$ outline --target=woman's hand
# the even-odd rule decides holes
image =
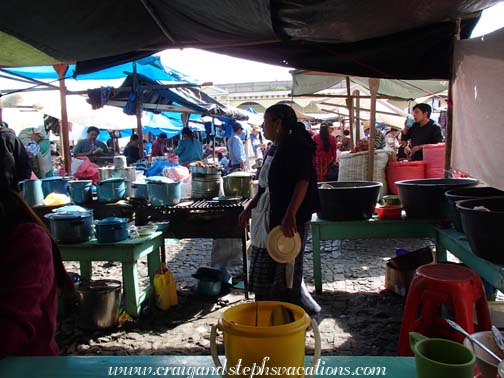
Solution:
[[[290,238],[294,237],[294,236],[297,231],[296,222],[296,215],[289,212],[287,212],[282,221],[281,226],[282,231],[285,236]]]
[[[250,219],[251,215],[251,210],[247,208],[248,209],[246,209],[240,213],[239,217],[239,221],[240,227],[245,228],[246,228]]]

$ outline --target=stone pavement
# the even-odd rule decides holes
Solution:
[[[396,248],[415,249],[434,244],[429,240],[400,239],[396,240],[363,240],[322,242],[323,294],[313,296],[322,307],[321,313],[315,316],[322,334],[322,354],[351,355],[395,355],[402,313],[403,298],[384,290],[385,259],[392,256]],[[74,316],[60,321],[57,337],[62,353],[78,355],[193,354],[209,354],[210,329],[229,306],[244,301],[243,292],[235,290],[215,301],[199,297],[196,292],[197,281],[191,276],[199,266],[209,266],[213,240],[200,239],[174,241],[167,240],[167,263],[177,282],[180,305],[167,312],[158,311],[154,306],[146,306],[143,316],[138,320],[110,330],[90,332],[78,329]],[[121,279],[120,263],[93,263],[93,278]],[[314,286],[312,265],[311,241],[309,237],[304,259],[305,281],[310,292],[314,293]],[[148,282],[146,261],[140,261],[139,268],[143,286]],[[310,330],[307,335],[307,351],[312,354],[314,342],[313,335]],[[235,277],[241,274],[241,264],[228,269]],[[69,271],[78,272],[78,263],[65,263]],[[220,336],[218,344],[223,344]]]

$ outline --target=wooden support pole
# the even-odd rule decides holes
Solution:
[[[357,142],[361,139],[361,129],[360,124],[361,120],[360,115],[361,108],[360,107],[360,91],[356,89],[353,93],[353,97],[355,98],[355,104],[354,108],[355,112],[354,119],[356,132],[355,133],[355,138]]]
[[[451,165],[451,158],[453,142],[453,85],[455,78],[456,73],[453,66],[454,57],[452,54],[451,75],[451,79],[449,82],[448,94],[447,107],[447,124],[445,136],[445,151],[444,174],[444,178],[450,178],[452,166]],[[456,24],[456,28],[453,39],[454,39],[453,44],[455,45],[456,41],[460,40],[460,24],[461,20],[458,18]]]
[[[346,82],[347,96],[346,103],[348,110],[349,114],[350,132],[350,146],[353,150],[355,140],[354,138],[353,127],[354,123],[353,114],[353,99],[350,92],[350,80],[349,76],[346,76]]]
[[[69,138],[69,127],[67,109],[66,96],[65,75],[68,69],[68,64],[57,64],[52,66],[58,75],[60,81],[59,82],[60,101],[61,107],[61,127],[62,155],[64,159],[64,163],[65,171],[67,175],[71,175],[71,158]]]
[[[380,80],[375,78],[369,78],[369,86],[371,94],[370,130],[369,147],[369,154],[367,176],[367,181],[373,181],[374,177],[375,144],[376,132],[375,124],[376,122],[376,96],[379,88]]]
[[[138,79],[136,63],[135,61],[133,64],[133,89],[136,95],[135,108],[136,112],[137,128],[137,134],[139,138],[139,156],[141,160],[144,159],[143,135],[142,116],[141,90],[138,84]]]

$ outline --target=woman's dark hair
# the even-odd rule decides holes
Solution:
[[[323,143],[323,147],[326,152],[329,152],[331,147],[330,144],[329,132],[329,128],[327,124],[323,123],[322,123],[320,127],[320,136]]]
[[[193,143],[194,141],[194,137],[193,133],[189,127],[184,127],[181,132],[183,136],[186,136],[190,138]]]
[[[7,235],[12,227],[16,226],[23,223],[35,223],[44,229],[50,238],[52,245],[52,253],[55,276],[55,280],[57,287],[64,297],[75,295],[75,287],[73,282],[67,273],[63,264],[59,247],[42,221],[22,198],[19,194],[13,191],[0,191],[0,234]]]
[[[134,141],[139,140],[139,136],[136,134],[132,134],[130,138],[130,141]]]
[[[276,104],[266,109],[265,114],[267,114],[274,120],[282,120],[282,126],[288,134],[292,136],[295,140],[304,144],[310,148],[314,151],[316,149],[316,145],[313,141],[310,134],[306,130],[304,124],[298,121],[295,111],[289,106],[285,104]]]
[[[350,135],[350,131],[346,129],[343,131],[343,135],[345,136],[349,136]]]
[[[100,133],[100,131],[97,127],[93,126],[89,126],[91,127],[88,127],[87,132],[88,135],[89,133],[94,131],[95,132],[98,134]]]

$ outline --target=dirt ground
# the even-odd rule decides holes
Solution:
[[[312,294],[323,310],[314,317],[318,322],[322,340],[322,353],[326,355],[395,355],[397,347],[404,298],[384,290],[385,259],[394,255],[396,248],[414,249],[433,244],[429,239],[402,239],[398,240],[363,240],[323,242],[321,254],[323,275],[323,294]],[[191,276],[199,266],[210,266],[210,253],[212,249],[212,240],[205,239],[179,240],[167,240],[167,263],[177,282],[179,305],[167,312],[162,312],[147,303],[140,318],[113,329],[92,332],[78,329],[75,315],[60,320],[57,337],[62,354],[71,355],[144,355],[167,354],[210,354],[210,327],[215,324],[223,312],[230,306],[245,301],[243,291],[235,290],[217,300],[199,297],[196,291],[197,281]],[[93,278],[121,279],[121,268],[119,263],[93,263]],[[310,292],[314,293],[311,241],[309,237],[304,257],[305,280]],[[139,261],[139,268],[143,286],[148,283],[146,261]],[[312,330],[307,333],[307,352],[312,353],[314,342]],[[240,276],[241,264],[228,269],[235,276]],[[69,271],[78,272],[78,263],[65,263]]]

